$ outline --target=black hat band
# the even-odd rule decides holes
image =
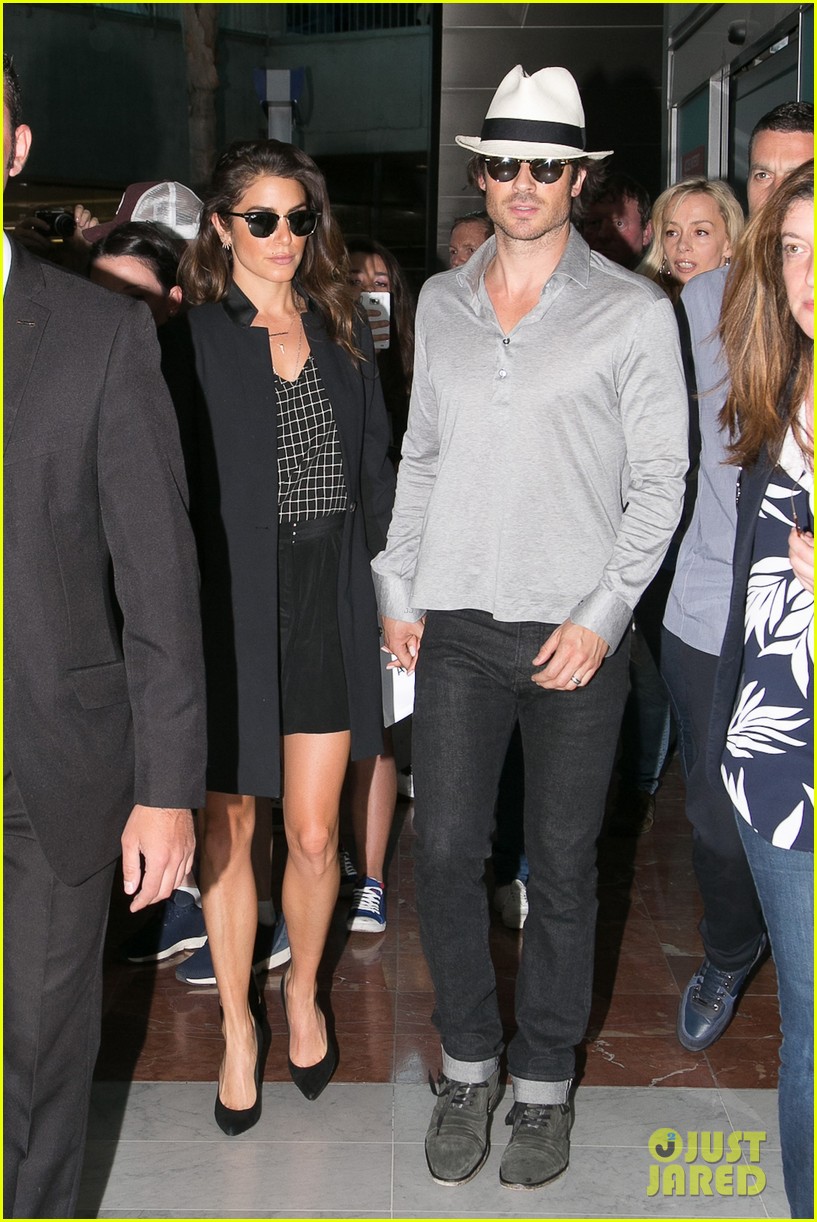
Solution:
[[[520,142],[551,143],[584,149],[586,137],[585,129],[572,125],[552,122],[507,118],[493,118],[484,120],[481,133],[481,140],[485,141],[508,140]]]

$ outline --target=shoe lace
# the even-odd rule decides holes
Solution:
[[[369,912],[378,915],[380,914],[381,889],[375,886],[367,885],[355,891],[352,907],[358,911]]]
[[[435,1094],[440,1098],[444,1098],[444,1103],[437,1118],[437,1130],[438,1134],[449,1110],[456,1110],[460,1113],[476,1104],[478,1097],[478,1091],[486,1088],[486,1083],[470,1083],[451,1080],[441,1074],[434,1089]]]
[[[694,990],[694,996],[697,1001],[716,1010],[720,1008],[722,999],[726,992],[730,991],[735,978],[735,974],[719,970],[708,960],[701,973],[700,981]]]
[[[553,1117],[554,1111],[554,1105],[548,1104],[536,1104],[520,1102],[515,1102],[506,1117],[505,1123],[513,1126],[513,1135],[515,1136],[521,1127],[533,1130],[537,1130],[547,1127]]]

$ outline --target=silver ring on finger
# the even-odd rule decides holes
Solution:
[[[582,679],[575,674],[570,678],[570,682],[579,687],[582,685]]]

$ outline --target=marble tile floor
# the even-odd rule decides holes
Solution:
[[[306,1103],[291,1083],[265,1084],[263,1113],[258,1126],[238,1139],[223,1138],[212,1121],[213,1083],[97,1083],[80,1202],[80,1217],[123,1218],[327,1217],[370,1218],[527,1218],[769,1218],[789,1216],[783,1191],[774,1090],[710,1088],[582,1087],[578,1093],[568,1173],[537,1192],[510,1192],[498,1183],[499,1159],[509,1131],[503,1121],[510,1099],[501,1102],[492,1126],[492,1150],[486,1164],[472,1182],[455,1189],[433,1183],[424,1161],[423,1139],[433,1100],[427,1087],[408,1084],[331,1084],[316,1103]],[[735,1130],[766,1133],[758,1161],[767,1182],[755,1197],[719,1194],[688,1196],[648,1195],[652,1158],[647,1144],[653,1130],[674,1126],[685,1140],[690,1130],[728,1133]]]
[[[676,1042],[675,1025],[679,994],[702,958],[696,926],[702,912],[691,864],[691,835],[683,813],[682,783],[674,763],[659,792],[654,830],[637,839],[603,837],[599,843],[599,908],[593,1005],[587,1035],[578,1053],[583,1085],[772,1088],[776,1087],[779,1035],[774,965],[768,959],[750,982],[727,1034],[707,1052],[689,1053]],[[388,925],[385,934],[346,934],[347,899],[338,902],[319,984],[341,1047],[336,1082],[422,1084],[439,1069],[439,1042],[431,1021],[434,995],[420,945],[413,876],[411,803],[399,802],[388,874]],[[139,918],[130,916],[115,889],[106,956],[102,1044],[96,1078],[105,1081],[215,1081],[222,1048],[215,987],[192,987],[175,980],[179,956],[155,966],[133,966],[117,961],[116,946]],[[513,992],[523,933],[506,929],[493,914],[491,936],[500,1005],[508,1037],[513,1033]],[[273,1039],[265,1074],[266,1082],[288,1082],[284,1020],[278,995],[280,970],[266,978],[266,1001]],[[274,871],[280,876],[285,852],[281,833],[275,832]]]
[[[427,1080],[439,1070],[439,1041],[430,1019],[434,995],[420,947],[413,878],[411,804],[399,803],[388,877],[388,929],[380,936],[345,933],[346,901],[339,901],[319,984],[342,1053],[334,1082],[314,1105],[303,1102],[287,1076],[284,1020],[277,994],[279,971],[266,979],[266,1000],[273,1038],[265,1069],[264,1117],[251,1133],[232,1141],[221,1136],[211,1117],[221,1049],[216,989],[185,986],[174,979],[178,958],[153,968],[118,963],[115,946],[136,922],[115,895],[106,954],[103,1030],[83,1199],[90,1216],[126,1217],[327,1216],[381,1217],[502,1216],[788,1216],[774,1143],[779,1036],[774,965],[768,960],[754,976],[723,1039],[707,1052],[687,1053],[674,1036],[679,994],[702,957],[696,928],[701,910],[690,861],[691,837],[683,813],[683,787],[675,763],[659,792],[655,828],[640,839],[601,838],[599,854],[599,912],[593,1004],[588,1032],[578,1053],[579,1091],[571,1173],[539,1193],[513,1193],[498,1186],[498,1150],[474,1182],[455,1191],[434,1185],[425,1168],[421,1143],[433,1102]],[[754,1128],[768,1130],[768,1186],[759,1198],[647,1198],[648,1134],[663,1124],[685,1129]],[[513,1031],[513,988],[523,934],[508,930],[493,916],[491,938],[500,1005],[509,1038]],[[273,873],[280,879],[285,849],[277,832]],[[506,1140],[502,1106],[493,1129],[495,1146]]]

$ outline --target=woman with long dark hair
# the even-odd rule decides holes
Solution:
[[[712,773],[720,766],[762,906],[775,960],[783,1037],[779,1085],[780,1130],[785,1184],[793,1218],[813,1217],[813,611],[814,538],[813,523],[814,162],[810,162],[790,174],[749,223],[726,287],[719,331],[732,382],[720,420],[733,436],[732,461],[741,466],[732,601],[716,681],[710,761]]]
[[[388,430],[368,325],[358,313],[346,279],[344,246],[331,214],[323,177],[312,159],[292,145],[270,140],[234,143],[219,160],[203,211],[199,235],[184,257],[179,278],[193,307],[186,320],[192,350],[171,377],[177,397],[191,485],[191,509],[198,542],[208,695],[208,794],[201,816],[201,894],[223,1014],[225,1044],[215,1109],[217,1123],[229,1136],[245,1131],[260,1115],[266,1019],[250,974],[257,912],[250,852],[257,796],[282,794],[288,853],[282,896],[293,957],[280,989],[289,1031],[290,1074],[307,1098],[316,1098],[333,1073],[338,1055],[317,1000],[317,974],[339,886],[337,831],[339,797],[348,759],[374,756],[383,750],[378,627],[369,561],[385,540],[395,483],[387,454]]]

